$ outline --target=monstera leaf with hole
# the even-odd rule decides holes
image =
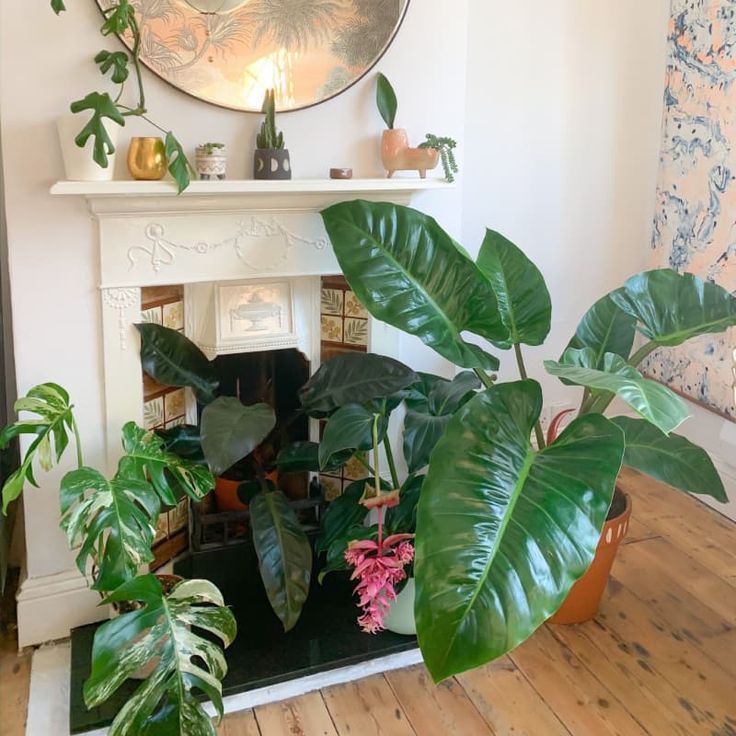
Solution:
[[[690,414],[684,401],[665,386],[645,378],[632,366],[619,356],[611,353],[605,354],[601,371],[592,367],[596,361],[596,355],[590,347],[580,350],[568,348],[563,356],[562,362],[544,361],[546,371],[569,384],[584,386],[592,390],[594,394],[615,395],[626,403],[640,415],[660,429],[664,434],[676,429]]]
[[[606,353],[616,354],[625,359],[629,358],[633,344],[636,330],[636,318],[618,307],[611,293],[597,301],[583,317],[573,337],[567,347],[575,349],[583,349],[588,348],[594,351],[595,357],[590,367],[602,370]]]
[[[289,506],[288,499],[281,491],[260,493],[250,501],[250,520],[252,528],[254,545],[258,558],[261,577],[272,608],[282,623],[286,632],[296,625],[309,592],[312,564],[312,553],[310,544],[293,509]]]
[[[410,473],[415,473],[428,465],[432,450],[443,434],[452,415],[463,403],[471,398],[474,391],[480,387],[479,379],[471,372],[462,372],[451,381],[428,374],[420,374],[421,380],[408,389],[405,400],[407,411],[404,419],[403,448],[404,456]]]
[[[469,257],[433,219],[415,210],[386,203],[354,201],[335,205],[323,211],[322,216],[342,271],[360,301],[374,317],[418,337],[444,357],[462,367],[495,370],[499,362],[479,347],[465,341],[461,333],[467,330],[498,344],[506,344],[510,336],[501,319],[493,290]]]
[[[620,429],[600,415],[582,417],[573,422],[552,446],[535,452],[529,437],[542,409],[541,388],[535,381],[501,384],[479,394],[456,412],[434,452],[418,505],[415,572],[417,583],[416,613],[419,642],[427,666],[436,682],[501,656],[523,641],[560,606],[574,582],[584,573],[593,558],[623,458],[624,440]]]
[[[348,403],[364,403],[394,394],[418,380],[417,374],[403,363],[388,357],[370,353],[351,352],[337,355],[322,365],[319,369],[300,391],[300,399],[303,409],[307,412],[328,413]]]
[[[213,473],[219,476],[237,462],[251,453],[268,435],[273,429],[276,423],[276,418],[273,410],[268,404],[243,405],[238,398],[231,397],[220,397],[207,406],[202,412],[201,425],[201,440],[205,456]]]
[[[543,277],[537,268],[518,247],[499,233],[489,229],[481,246],[477,261],[477,265],[490,282],[496,297],[501,318],[509,334],[508,342],[496,342],[501,347],[510,347],[515,344],[542,345],[549,332],[551,324],[551,299]]]
[[[92,111],[92,115],[75,140],[77,147],[84,148],[90,137],[94,137],[93,152],[93,159],[101,168],[107,168],[109,162],[108,156],[115,152],[115,147],[104,125],[104,121],[106,118],[121,126],[125,126],[125,120],[121,113],[108,93],[91,92],[83,99],[72,103],[70,108],[73,113],[78,113],[88,110]]]
[[[611,294],[612,299],[618,307],[637,320],[641,332],[652,341],[661,346],[676,346],[694,337],[711,333],[718,333],[736,325],[736,297],[725,289],[713,283],[705,281],[691,274],[679,274],[669,269],[660,269],[638,274],[630,278],[621,289]]]
[[[375,416],[373,412],[364,406],[357,404],[348,404],[335,412],[327,421],[319,448],[319,459],[321,468],[325,469],[335,455],[345,450],[370,450],[373,446],[372,432]],[[386,416],[380,416],[378,422],[378,442],[382,441],[385,436],[388,426],[388,420]]]
[[[647,421],[625,417],[616,417],[611,420],[624,432],[626,443],[624,463],[660,481],[686,492],[709,495],[723,503],[727,503],[728,499],[721,479],[712,461],[706,452],[683,437],[673,434],[665,435]]]
[[[21,495],[25,482],[37,487],[33,471],[33,462],[37,458],[42,470],[49,471],[54,463],[58,463],[69,443],[69,432],[75,428],[69,396],[65,389],[54,383],[45,383],[33,387],[26,395],[15,402],[14,408],[17,413],[24,412],[35,414],[35,418],[20,419],[4,428],[0,434],[0,448],[6,448],[11,441],[23,435],[33,435],[34,439],[30,443],[20,467],[9,475],[2,488],[2,512],[6,515],[8,505]]]
[[[122,434],[123,447],[125,454],[119,461],[118,476],[143,481],[149,480],[164,505],[173,506],[177,504],[183,493],[195,501],[199,501],[214,488],[214,479],[210,471],[201,465],[184,459],[173,453],[166,452],[163,439],[154,432],[137,426],[134,422],[129,422],[123,427]]]
[[[219,381],[216,371],[204,354],[192,341],[177,331],[152,323],[139,323],[134,325],[140,334],[141,342],[140,350],[142,369],[152,378],[164,386],[177,387],[189,387],[193,389],[199,402],[206,405],[214,400]]]
[[[137,688],[119,711],[108,732],[109,736],[165,736],[175,734],[190,736],[215,736],[215,729],[198,696],[199,691],[211,700],[221,719],[223,712],[221,681],[227,672],[227,665],[220,646],[229,647],[236,635],[236,622],[217,588],[207,580],[180,581],[166,597],[160,583],[154,575],[142,575],[126,583],[107,598],[106,602],[137,602],[143,606],[102,624],[95,633],[92,654],[92,670],[82,689],[87,708],[96,708],[109,699],[139,669],[152,668],[152,673]]]
[[[129,58],[126,52],[111,52],[103,50],[96,55],[94,60],[98,64],[100,71],[103,75],[112,70],[111,78],[114,83],[121,84],[125,82],[129,75],[128,63]]]
[[[60,489],[61,523],[71,547],[81,545],[76,559],[79,570],[85,575],[90,561],[97,567],[97,578],[92,588],[102,591],[111,591],[136,575],[139,567],[152,561],[154,556],[151,551],[161,504],[156,493],[147,481],[116,476],[110,481],[92,468],[84,467],[65,474]]]
[[[165,150],[168,163],[168,169],[177,184],[179,194],[185,190],[189,185],[191,180],[191,176],[196,173],[185,154],[181,145],[172,132],[168,131],[165,137]]]

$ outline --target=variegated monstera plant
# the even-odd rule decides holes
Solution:
[[[103,604],[112,604],[128,611],[97,628],[94,639],[91,675],[83,687],[86,706],[93,709],[109,699],[128,678],[145,671],[146,677],[116,716],[109,733],[113,736],[137,736],[141,734],[215,734],[214,726],[194,691],[205,693],[222,717],[221,681],[228,669],[218,640],[227,648],[236,635],[236,623],[219,590],[206,580],[181,581],[167,592],[154,574],[139,574],[140,568],[153,561],[152,546],[161,508],[174,506],[184,495],[199,501],[215,486],[210,470],[166,451],[162,438],[129,422],[122,430],[123,455],[111,479],[84,464],[78,428],[67,391],[53,382],[36,386],[14,404],[17,412],[32,415],[6,427],[0,435],[1,447],[22,434],[32,437],[20,468],[9,477],[2,490],[3,513],[28,483],[35,486],[34,461],[46,472],[61,460],[73,434],[78,467],[63,477],[60,490],[61,524],[71,547],[78,550],[77,563],[82,574],[89,575],[92,588],[101,594]]]

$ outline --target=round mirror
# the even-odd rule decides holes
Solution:
[[[142,35],[141,61],[166,81],[183,91],[207,102],[231,109],[259,112],[266,89],[275,88],[278,111],[296,110],[323,102],[343,92],[365,75],[378,61],[395,37],[407,10],[409,0],[134,0]],[[115,0],[96,0],[102,11]]]

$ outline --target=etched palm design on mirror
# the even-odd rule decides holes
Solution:
[[[265,89],[275,88],[278,111],[294,110],[316,104],[341,93],[367,73],[390,45],[405,15],[409,0],[132,0],[142,29],[141,61],[162,78],[187,93],[211,103],[238,110],[260,111]],[[96,0],[103,12],[114,0]]]

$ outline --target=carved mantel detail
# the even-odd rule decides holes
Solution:
[[[117,311],[118,315],[118,330],[119,346],[121,351],[127,350],[127,337],[129,328],[129,324],[126,318],[126,311],[134,307],[140,298],[140,290],[135,288],[109,288],[101,290],[103,303],[106,307]]]

